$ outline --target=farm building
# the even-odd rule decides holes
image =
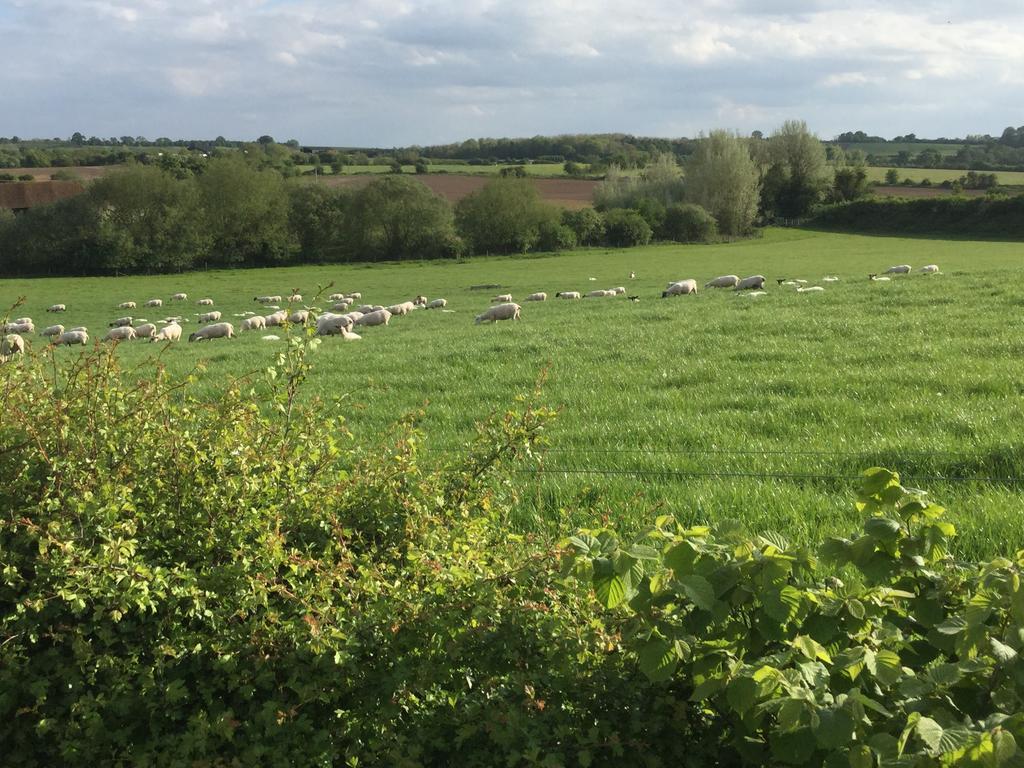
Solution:
[[[32,182],[14,182],[0,183],[0,209],[12,210],[16,214],[35,206],[53,203],[82,193],[85,189],[81,183],[74,181],[36,181]]]

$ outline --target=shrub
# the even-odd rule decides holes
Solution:
[[[526,178],[527,174],[525,167],[521,165],[512,166],[501,168],[498,175],[502,178]]]
[[[923,493],[902,487],[897,474],[877,468],[866,472],[857,507],[868,517],[855,538],[825,541],[818,556],[833,575],[822,574],[812,553],[792,546],[777,532],[752,537],[735,521],[688,529],[664,515],[652,531],[625,543],[609,530],[587,531],[571,539],[578,575],[590,583],[599,602],[614,615],[639,668],[655,684],[698,712],[699,723],[690,722],[690,742],[718,745],[718,765],[873,766],[877,765],[948,766],[1019,765],[1017,743],[1024,739],[1024,678],[1019,653],[1024,641],[1024,553],[979,564],[957,563],[948,552],[954,527]]]
[[[26,182],[31,182],[35,180],[34,175],[30,174],[22,174],[17,177],[19,181]]]
[[[645,245],[651,241],[652,231],[646,220],[636,211],[631,209],[612,209],[603,214],[606,242],[610,245],[616,247],[628,247],[640,245]]]
[[[555,219],[542,222],[539,231],[538,250],[547,251],[555,251],[570,250],[576,247],[577,239],[574,230]]]
[[[666,212],[666,206],[658,200],[650,197],[645,196],[637,200],[633,208],[640,214],[647,223],[653,233],[661,231],[664,224]]]
[[[896,186],[899,182],[899,173],[897,169],[893,168],[889,168],[885,174],[885,182],[887,185]]]
[[[475,253],[523,253],[538,248],[542,228],[558,222],[559,210],[543,201],[534,184],[528,179],[500,178],[491,181],[484,187],[462,199],[456,206],[456,220],[459,232],[470,244]]]
[[[0,173],[0,182],[13,182],[18,178],[14,174],[8,173]]]
[[[666,211],[662,233],[665,238],[679,242],[709,242],[717,236],[717,224],[713,216],[699,205],[687,203],[681,203],[670,206]]]
[[[592,246],[601,244],[604,240],[605,233],[603,216],[592,208],[585,208],[578,210],[565,210],[562,214],[562,222],[574,231],[578,245]]]

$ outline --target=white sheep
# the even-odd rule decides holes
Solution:
[[[685,279],[670,284],[662,294],[662,298],[679,295],[696,295],[697,291],[697,283],[695,279]]]
[[[118,309],[133,309],[137,308],[136,302],[132,301],[125,301],[118,304]]]
[[[35,332],[35,325],[29,320],[23,318],[18,320],[4,324],[2,330],[3,333],[19,334],[31,334]]]
[[[428,309],[443,309],[447,304],[447,300],[443,298],[439,298],[429,301],[425,308]]]
[[[279,310],[264,317],[264,327],[282,326],[286,321],[288,316],[287,310]]]
[[[529,295],[525,298],[525,301],[546,301],[547,297],[547,293],[543,292],[537,292]]]
[[[508,303],[512,302],[512,294],[501,294],[496,296],[492,297],[491,301],[493,302]]]
[[[329,295],[328,300],[331,301],[342,301],[346,296],[342,293],[334,293]]]
[[[336,301],[332,306],[332,310],[340,312],[344,312],[351,306],[351,302],[347,300]]]
[[[888,277],[880,277],[873,273],[868,275],[869,281],[874,282],[888,282],[892,279]]]
[[[376,311],[374,305],[365,304],[360,306],[357,311],[366,314]]]
[[[240,331],[255,330],[263,330],[266,326],[266,321],[265,317],[256,315],[243,320],[240,327]]]
[[[197,319],[197,322],[202,323],[211,323],[219,321],[222,316],[221,312],[217,310],[200,314]]]
[[[233,338],[235,334],[233,325],[227,322],[215,323],[217,324],[208,325],[193,333],[188,338],[189,342],[219,338]]]
[[[54,346],[79,344],[83,346],[88,343],[88,332],[84,329],[74,329],[66,331],[53,341]]]
[[[180,292],[172,295],[171,300],[174,301],[184,301],[188,299],[188,294],[184,292]]]
[[[583,298],[597,298],[615,296],[615,292],[612,290],[595,290],[587,293]]]
[[[299,324],[304,325],[308,322],[310,314],[308,310],[297,310],[288,315],[288,322],[294,324]]]
[[[16,324],[33,324],[33,319],[30,317],[21,317],[10,321]]]
[[[102,341],[121,341],[134,339],[136,335],[135,329],[130,326],[118,326],[110,329]]]
[[[141,339],[144,338],[152,338],[156,331],[157,330],[155,324],[150,323],[146,323],[138,326],[134,327],[135,334],[135,338]]]
[[[389,313],[390,312],[392,316],[399,315],[407,315],[415,309],[417,305],[410,301],[404,302],[386,307]]]
[[[351,311],[345,315],[352,320],[353,324],[362,317],[366,314],[358,311]]]
[[[841,279],[836,276],[826,276],[822,278],[822,282],[834,283],[832,282],[837,282]]]
[[[295,303],[304,301],[302,295],[297,293],[294,293],[288,297],[287,301],[291,303]]]
[[[612,289],[615,294],[618,295],[623,295],[627,292],[626,291],[625,287],[621,286]]]
[[[426,306],[428,302],[427,296],[421,295],[417,295],[414,299],[412,303],[416,306]]]
[[[196,302],[198,306],[213,306],[214,302],[211,298],[202,298]]]
[[[392,315],[387,309],[383,308],[367,313],[355,320],[354,325],[376,326],[383,325],[388,325],[390,319]]]
[[[744,278],[737,283],[734,290],[746,290],[755,289],[759,290],[764,287],[765,279],[763,275],[756,275]]]
[[[47,308],[46,312],[51,312],[55,313],[66,312],[66,304],[55,304]]]
[[[15,354],[24,354],[26,345],[24,340],[19,334],[13,333],[4,336],[0,342],[0,357],[7,359],[11,357]]]
[[[724,275],[715,278],[705,283],[704,288],[735,288],[740,279],[737,275]]]
[[[65,329],[63,325],[57,324],[44,328],[39,335],[45,337],[53,337],[58,336],[64,333]]]
[[[736,295],[740,296],[744,296],[750,298],[754,298],[762,296],[767,294],[767,292],[762,290],[755,290],[748,293],[738,294]]]
[[[905,264],[900,265],[892,266],[885,271],[884,274],[909,274],[912,270],[912,266]]]
[[[493,306],[475,318],[475,324],[480,324],[486,322],[495,322],[505,320],[520,320],[521,306],[511,302],[500,304]]]
[[[919,270],[920,273],[925,274],[935,274],[939,273],[939,269],[938,265],[934,264],[930,264],[922,267]]]
[[[346,294],[345,298],[352,300],[361,300],[362,296],[361,292],[355,292]]]
[[[69,328],[67,332],[88,332],[88,331],[87,327],[83,326],[79,326],[70,329]]]
[[[145,302],[145,307],[162,307],[163,303],[161,299],[157,298],[153,298]]]
[[[569,299],[581,299],[581,293],[577,291],[569,291],[567,292],[558,292],[555,294],[556,298]]]
[[[824,292],[824,288],[820,286],[814,286],[810,287],[798,287],[796,292],[801,293],[811,293]]]
[[[345,330],[352,327],[354,321],[349,316],[332,314],[328,313],[320,316],[317,320],[317,326],[316,333],[323,336],[330,335],[342,335]]]
[[[176,323],[173,323],[165,326],[156,333],[150,337],[151,342],[158,342],[162,341],[171,342],[175,342],[180,340],[182,332],[181,326]]]
[[[254,297],[254,301],[258,303],[265,304],[271,304],[280,303],[282,297],[279,295],[269,295],[265,296],[260,296]]]
[[[362,337],[358,334],[351,332],[346,329],[341,329],[341,333],[339,334],[343,340],[347,341],[360,340]]]

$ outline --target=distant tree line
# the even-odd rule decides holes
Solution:
[[[835,231],[916,235],[941,235],[963,237],[1024,240],[1024,196],[1008,197],[965,197],[920,198],[908,200],[890,199],[865,200],[822,209],[810,224],[813,228]]]

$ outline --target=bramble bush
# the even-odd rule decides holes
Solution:
[[[656,690],[674,689],[680,707],[690,707],[691,739],[719,744],[719,765],[880,766],[1024,766],[1017,742],[1024,738],[1024,665],[1018,655],[1024,643],[1024,552],[983,563],[957,563],[947,549],[955,528],[922,492],[902,487],[897,474],[878,468],[866,472],[857,507],[867,518],[856,538],[827,540],[816,557],[774,533],[750,536],[739,523],[724,522],[712,527],[683,528],[670,517],[659,518],[654,528],[626,543],[609,530],[587,531],[571,539],[570,565],[617,620],[627,648]]]

